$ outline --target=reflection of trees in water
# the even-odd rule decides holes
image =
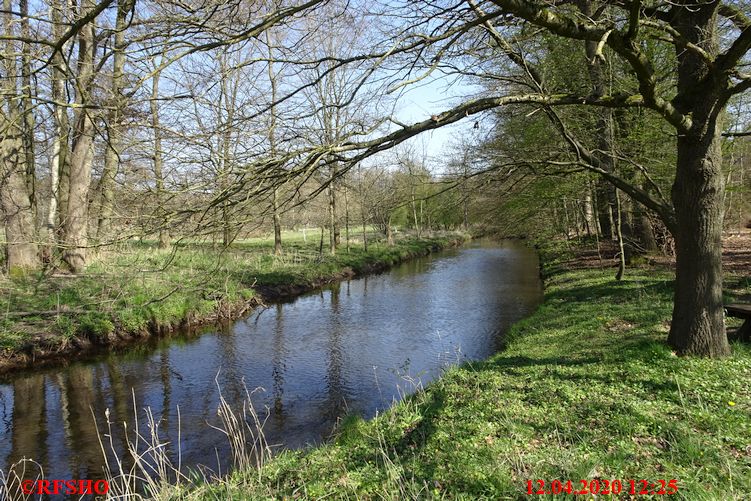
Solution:
[[[13,404],[11,430],[12,447],[6,464],[11,465],[24,458],[33,459],[44,465],[48,463],[47,438],[48,434],[46,412],[45,385],[45,378],[41,375],[36,374],[16,379],[13,383]],[[37,471],[27,471],[26,478],[36,477]],[[26,470],[33,469],[30,465],[26,465]]]
[[[333,419],[343,416],[346,412],[346,398],[342,371],[343,367],[343,354],[341,346],[342,326],[340,315],[340,295],[341,283],[334,283],[330,289],[330,300],[332,316],[328,330],[327,343],[327,369],[326,376],[328,396],[324,413]]]
[[[119,364],[108,358],[106,365],[110,387],[110,395],[113,405],[110,420],[113,424],[113,431],[117,436],[116,441],[119,442],[119,447],[121,451],[127,450],[127,446],[125,432],[122,428],[122,423],[133,419],[129,403],[131,398],[131,394],[121,372]]]
[[[162,407],[161,418],[165,429],[170,430],[171,400],[171,372],[168,349],[163,349],[160,354],[160,378],[162,385]]]
[[[243,383],[243,373],[239,370],[241,366],[238,357],[238,348],[234,330],[231,324],[221,326],[221,331],[217,336],[219,361],[217,365],[221,372],[220,384],[222,393],[229,403],[238,403],[243,401],[245,397],[245,393]]]
[[[284,335],[283,310],[283,305],[277,303],[276,308],[275,324],[273,336],[272,372],[273,388],[273,410],[275,419],[280,429],[284,424],[283,393],[284,395],[284,374],[286,371],[286,365],[285,360],[286,352]]]
[[[71,454],[69,459],[70,471],[82,478],[100,478],[102,474],[102,457],[92,411],[95,407],[94,394],[94,376],[92,368],[78,365],[73,365],[68,368],[64,387],[67,398],[67,416],[63,415],[70,433],[68,439]]]

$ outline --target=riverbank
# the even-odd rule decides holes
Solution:
[[[433,238],[417,240],[403,235],[392,247],[381,241],[370,242],[367,251],[358,243],[352,241],[348,252],[343,244],[335,256],[319,252],[319,241],[312,238],[306,240],[297,235],[285,235],[284,255],[273,256],[273,240],[257,239],[235,243],[227,249],[186,242],[167,250],[159,250],[150,244],[133,243],[101,254],[83,275],[29,276],[12,280],[5,278],[0,279],[0,307],[4,313],[0,319],[0,373],[34,365],[65,363],[72,358],[142,341],[154,335],[164,336],[179,330],[199,328],[205,325],[239,318],[255,306],[295,296],[332,282],[384,270],[405,260],[462,243],[465,239],[464,235],[447,233]]]
[[[225,481],[205,485],[190,494],[199,499],[331,498],[336,499],[522,499],[527,497],[528,480],[555,480],[572,480],[574,490],[582,489],[581,480],[620,480],[624,489],[618,499],[628,499],[632,479],[639,494],[642,479],[656,485],[676,479],[677,499],[746,499],[751,489],[751,385],[751,347],[733,343],[733,355],[723,361],[676,357],[664,343],[670,320],[673,277],[668,268],[649,266],[629,270],[625,280],[616,283],[613,269],[566,266],[563,259],[550,259],[545,269],[546,289],[544,302],[536,313],[515,325],[508,334],[508,348],[485,361],[450,369],[444,376],[369,422],[354,418],[343,424],[333,442],[314,449],[281,453],[258,471],[238,471]],[[751,276],[728,275],[725,292],[728,300],[751,295]],[[549,495],[532,495],[533,499],[554,499]],[[663,499],[656,494],[637,497]]]

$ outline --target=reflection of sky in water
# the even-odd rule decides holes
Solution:
[[[20,376],[0,387],[0,469],[24,457],[33,457],[42,463],[47,478],[101,478],[102,457],[90,408],[94,409],[100,431],[106,431],[105,409],[109,409],[112,423],[129,422],[132,430],[135,401],[142,433],[146,433],[143,409],[149,407],[160,424],[159,431],[176,462],[179,449],[183,465],[205,464],[215,469],[218,455],[224,472],[231,462],[225,438],[210,425],[217,426],[218,384],[226,400],[236,406],[253,390],[252,401],[262,417],[269,415],[264,431],[270,444],[298,447],[324,439],[341,416],[351,412],[370,417],[416,385],[436,377],[445,365],[487,357],[499,348],[500,334],[509,324],[531,311],[540,296],[536,257],[528,249],[510,244],[501,247],[477,245],[406,263],[387,273],[343,283],[255,313],[224,331],[163,342],[155,349],[138,349],[101,360]],[[114,448],[123,447],[122,425],[113,426]],[[178,406],[181,434],[177,445]]]

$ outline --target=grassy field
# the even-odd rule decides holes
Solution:
[[[625,489],[621,495],[577,496],[581,499],[667,499],[711,500],[750,499],[751,484],[751,348],[735,343],[732,357],[720,361],[676,357],[664,343],[671,314],[671,273],[652,269],[630,270],[626,281],[613,281],[613,270],[564,271],[560,269],[547,279],[545,301],[536,313],[512,327],[508,349],[485,361],[451,369],[441,378],[368,423],[354,417],[343,424],[334,442],[312,450],[281,453],[258,471],[236,472],[229,480],[202,486],[190,494],[201,499],[512,499],[571,499],[575,496],[527,495],[527,480],[538,480],[572,480],[574,489],[582,488],[579,479],[621,480]],[[678,480],[676,495],[628,496],[629,480]],[[751,294],[751,278],[729,278],[727,296]]]
[[[152,242],[131,242],[101,251],[82,276],[30,276],[14,279],[0,278],[0,367],[17,365],[25,360],[85,349],[93,345],[115,343],[124,336],[141,336],[187,324],[193,324],[236,315],[257,299],[258,290],[290,285],[303,289],[353,273],[359,273],[378,266],[386,266],[464,237],[457,234],[446,234],[433,239],[413,240],[402,234],[393,248],[380,241],[372,241],[366,253],[361,243],[353,242],[348,253],[343,242],[337,256],[328,255],[325,242],[323,253],[319,254],[319,234],[310,231],[306,242],[298,231],[283,234],[284,255],[273,256],[273,239],[262,238],[236,242],[228,249],[195,242],[182,242],[167,250],[158,250]]]

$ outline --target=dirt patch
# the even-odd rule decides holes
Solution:
[[[729,274],[751,277],[751,229],[744,229],[739,231],[727,232],[723,237],[723,267],[725,272]],[[595,248],[578,249],[572,248],[571,252],[574,257],[559,264],[564,269],[613,268],[618,267],[618,247],[616,242],[610,241],[600,241],[599,249]],[[669,269],[675,269],[675,256],[653,254],[637,259],[633,267],[646,266],[657,266]]]

